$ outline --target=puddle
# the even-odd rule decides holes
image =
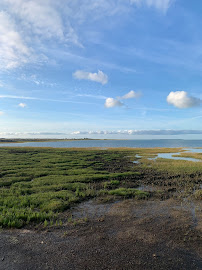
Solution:
[[[135,164],[139,164],[140,162],[140,160],[136,160],[132,162]],[[141,159],[143,157],[141,156],[137,154],[136,153],[136,158]]]
[[[185,148],[184,150],[187,152],[198,153],[202,153],[202,148]]]
[[[129,215],[131,219],[133,217],[140,220],[147,218],[155,218],[156,222],[159,218],[159,222],[164,218],[169,218],[172,214],[172,210],[176,210],[180,213],[186,213],[185,216],[190,216],[191,220],[191,226],[194,230],[198,226],[200,221],[199,216],[199,212],[201,208],[201,204],[188,199],[184,197],[184,201],[179,202],[171,200],[165,201],[137,201],[132,199],[124,201],[118,201],[111,203],[100,204],[93,200],[88,201],[83,203],[79,206],[74,209],[72,213],[73,220],[85,218],[92,219],[99,219],[106,216],[110,217],[111,216],[113,217],[117,215],[123,218]],[[147,185],[142,185],[136,189],[143,190],[153,191],[156,187],[151,186]],[[114,232],[114,228],[110,228],[107,235],[115,235],[117,231],[116,229]]]
[[[193,202],[192,201],[190,208],[191,213],[192,217],[193,225],[195,228],[198,224],[198,219],[196,215],[196,212],[197,208]]]
[[[190,210],[192,218],[193,226],[194,227],[196,227],[198,224],[198,220],[196,214],[197,207],[193,201],[188,202],[186,198],[184,198],[185,205],[184,208],[188,208],[186,209]]]
[[[185,157],[180,156],[181,153],[182,152],[179,152],[175,153],[160,153],[156,155],[158,156],[151,158],[147,158],[150,160],[156,160],[158,158],[172,159],[177,160],[182,160],[196,162],[202,162],[202,160],[201,159]],[[189,153],[202,153],[202,149],[198,148],[186,148],[182,149]],[[139,160],[136,160],[132,162],[138,164],[139,162]],[[142,158],[142,156],[138,155],[136,155],[136,158]],[[173,156],[178,155],[180,155],[176,157]]]
[[[198,223],[197,212],[196,214],[197,210],[200,210],[200,206],[198,204],[198,206],[192,201],[190,201],[186,198],[184,198],[182,204],[181,202],[181,206],[177,206],[174,208],[184,210],[190,212],[192,220],[192,226],[193,228],[197,227]]]
[[[77,219],[84,218],[99,218],[107,214],[114,205],[115,204],[119,202],[117,201],[118,202],[109,203],[99,204],[92,200],[85,202],[80,204],[72,213],[73,218]]]
[[[149,200],[151,201],[145,202],[137,202],[131,201],[131,205],[132,204],[130,208],[131,209],[131,213],[137,218],[150,218],[156,216],[157,219],[159,217],[162,218],[162,216],[168,216],[170,211],[170,208],[168,204],[167,206],[167,202],[163,201],[158,201],[160,202]]]
[[[135,164],[138,164],[139,162],[139,160],[131,161]],[[133,156],[125,156],[125,158],[130,158],[135,157]],[[137,155],[135,155],[136,158],[141,158],[141,156]]]
[[[169,159],[176,160],[180,160],[196,162],[202,162],[202,160],[200,159],[185,157],[180,156],[181,152],[176,152],[178,153],[161,153],[157,154],[157,156],[153,158],[147,158],[150,160],[155,160],[159,158]],[[202,149],[196,148],[186,148],[182,150],[185,150],[185,152],[192,153],[202,153]],[[136,164],[140,163],[140,161],[139,160],[135,160],[135,161],[132,162]],[[141,159],[142,157],[143,156],[137,155],[136,154],[136,158]],[[173,156],[175,155],[180,155],[178,156]]]
[[[135,164],[137,164],[141,163],[137,160],[132,162]]]

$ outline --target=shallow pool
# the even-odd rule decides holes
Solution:
[[[196,162],[202,162],[202,160],[200,159],[192,158],[188,157],[184,157],[179,154],[183,153],[184,152],[179,152],[175,153],[160,153],[156,156],[152,158],[147,158],[150,160],[155,160],[159,158],[169,159],[176,160],[180,160]],[[186,149],[182,149],[187,153],[202,153],[202,148],[184,148]],[[136,154],[136,158],[140,159],[143,156],[137,155]],[[139,160],[135,160],[137,161],[133,161],[133,163],[139,163]],[[175,156],[178,155],[180,156]]]
[[[193,162],[202,162],[202,160],[193,158],[185,157],[180,156],[180,153],[161,153],[156,156],[157,157],[151,158],[147,158],[150,160],[156,160],[158,158],[162,158],[176,160],[192,161]],[[174,155],[179,155],[179,157],[173,156]]]

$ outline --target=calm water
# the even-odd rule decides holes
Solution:
[[[167,159],[180,160],[189,161],[198,162],[202,162],[202,160],[193,158],[183,157],[180,156],[178,157],[172,155],[177,155],[181,153],[160,153],[156,156],[158,157],[152,158],[148,158],[151,160],[156,160],[158,158],[163,158]],[[202,151],[202,149],[196,149],[201,151],[197,153],[201,153]],[[192,151],[187,151],[190,152]],[[195,150],[194,148],[193,150]]]
[[[4,147],[6,146],[11,147],[15,146],[20,147],[42,147],[65,148],[69,148],[73,147],[78,148],[86,148],[90,147],[107,148],[121,147],[138,148],[144,148],[163,147],[167,147],[171,148],[176,147],[182,147],[189,148],[198,147],[202,147],[202,140],[177,140],[173,139],[171,140],[84,140],[68,141],[46,142],[37,142],[15,143],[4,143],[0,144],[0,147]]]

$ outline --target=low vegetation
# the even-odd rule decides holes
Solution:
[[[26,224],[43,222],[47,223],[47,221],[57,219],[57,214],[65,210],[75,203],[98,196],[103,196],[106,191],[113,188],[121,187],[123,181],[125,186],[128,180],[137,177],[138,173],[133,167],[129,168],[128,162],[122,163],[122,153],[117,151],[109,151],[76,150],[21,148],[0,148],[0,226],[5,227],[21,227]],[[128,193],[126,188],[125,192],[124,197]],[[132,195],[131,189],[128,194]]]
[[[159,149],[113,149],[107,150],[85,149],[60,149],[38,148],[0,148],[0,227],[15,227],[19,228],[27,224],[33,224],[42,223],[46,226],[55,222],[60,223],[59,214],[67,209],[76,203],[96,197],[125,198],[148,199],[156,194],[161,194],[161,198],[165,198],[168,193],[168,189],[158,192],[153,192],[142,190],[136,188],[143,183],[161,186],[174,187],[174,190],[180,187],[189,187],[191,193],[194,187],[200,185],[202,173],[202,166],[198,163],[179,161],[171,161],[160,159],[155,161],[149,160],[145,157],[154,156],[159,153]],[[137,160],[136,153],[144,157],[139,159],[140,163],[134,165],[131,161]],[[196,200],[201,198],[201,193],[200,188],[194,195]],[[169,149],[160,149],[160,151],[172,151]]]

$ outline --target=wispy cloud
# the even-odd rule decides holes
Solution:
[[[39,85],[42,86],[48,86],[53,87],[57,85],[56,83],[49,82],[39,79],[37,75],[35,74],[29,75],[23,74],[17,79],[21,80],[34,83],[35,84],[39,86]]]
[[[116,70],[117,70],[123,73],[137,73],[137,71],[136,69],[121,65],[110,62],[100,60],[90,57],[85,57],[78,54],[73,53],[65,51],[59,50],[54,50],[47,48],[48,53],[54,56],[55,54],[60,59],[64,59],[73,61],[75,63],[81,64],[86,64],[87,62],[92,66],[98,66],[109,69]]]
[[[51,40],[54,42],[66,44],[73,44],[82,47],[81,43],[79,42],[78,37],[71,25],[70,21],[64,20],[62,8],[62,1],[59,1],[58,5],[53,1],[43,1],[37,0],[33,1],[19,0],[11,1],[13,0],[2,0],[0,4],[0,30],[0,70],[13,69],[28,63],[40,63],[48,60],[43,54],[43,51],[41,51],[42,45],[47,46],[44,41]]]
[[[136,92],[132,90],[131,91],[124,95],[124,96],[118,98],[121,99],[129,99],[138,98],[142,95],[141,94],[140,92]]]
[[[73,72],[73,77],[80,80],[88,80],[97,82],[103,84],[103,85],[107,83],[108,81],[108,76],[106,74],[99,70],[98,71],[97,73],[93,73],[80,70],[77,70],[74,74]]]
[[[84,94],[78,94],[75,96],[80,97],[94,98],[97,99],[107,99],[107,97],[106,96],[98,95]]]
[[[3,111],[0,111],[0,116],[1,116],[5,113]]]
[[[0,95],[0,98],[17,99],[32,100],[40,100],[40,98],[34,97],[22,96],[8,95]]]
[[[84,104],[97,105],[96,103],[88,102],[83,102],[70,100],[60,99],[62,100],[58,99],[50,99],[35,97],[23,96],[7,95],[0,95],[0,98],[16,99],[27,100],[45,101],[56,102],[67,103]]]
[[[131,0],[129,1],[133,4],[136,4],[138,6],[144,5],[148,7],[153,7],[163,12],[166,12],[169,8],[171,4],[174,1],[172,0]]]
[[[129,13],[134,6],[141,8],[142,6],[151,7],[164,12],[169,8],[172,2],[171,0],[122,0],[118,1],[114,0],[104,0],[100,1],[88,0],[84,1],[80,0],[68,1],[70,0],[60,0],[56,1],[52,0],[45,1],[37,0],[32,1],[22,0],[2,0],[0,4],[0,32],[1,41],[0,44],[0,70],[13,69],[28,63],[43,63],[48,61],[47,55],[45,55],[51,40],[54,44],[63,45],[71,45],[82,48],[84,47],[81,40],[80,34],[82,27],[87,21],[94,22],[99,19],[120,14]],[[131,70],[126,68],[126,72]],[[114,64],[114,68],[118,67]],[[132,73],[135,70],[131,69]]]
[[[202,102],[202,100],[201,99],[189,96],[188,97],[188,93],[184,91],[177,91],[175,92],[170,92],[168,96],[167,97],[167,102],[172,105],[178,108],[182,109],[186,108],[190,108],[200,106],[200,105]]]
[[[18,67],[28,62],[29,62],[29,58],[31,57],[31,49],[27,47],[21,35],[20,34],[16,29],[15,23],[13,21],[10,16],[6,12],[2,11],[0,11],[0,70],[10,69]]]
[[[9,12],[17,18],[22,20],[22,25],[24,32],[32,31],[30,34],[40,37],[42,39],[53,39],[58,40],[62,42],[68,41],[78,45],[80,45],[78,38],[75,32],[71,26],[71,24],[68,24],[68,21],[64,21],[62,17],[63,12],[62,11],[63,5],[61,0],[59,0],[57,5],[54,0],[44,1],[36,0],[32,1],[22,0],[14,0],[16,1],[8,0],[3,0]],[[68,6],[67,0],[66,2],[67,6]]]

